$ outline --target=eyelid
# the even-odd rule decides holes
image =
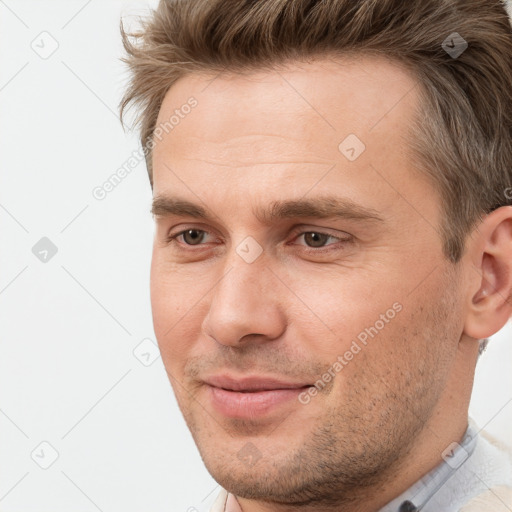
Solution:
[[[288,245],[299,245],[304,253],[321,256],[331,252],[332,251],[342,251],[346,249],[344,246],[340,246],[340,244],[350,244],[354,242],[354,237],[346,233],[346,237],[339,236],[317,229],[302,229],[297,232],[292,241],[294,241],[301,236],[311,232],[329,237],[337,240],[337,242],[321,246],[322,247],[313,247],[301,244],[292,243]]]
[[[302,226],[291,231],[290,235],[302,235],[308,233],[315,233],[328,236],[342,241],[352,238],[351,234],[344,232],[341,234],[333,234],[326,228],[302,227]]]

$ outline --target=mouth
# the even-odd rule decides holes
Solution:
[[[280,389],[296,389],[313,385],[302,381],[293,382],[273,377],[261,376],[256,375],[252,376],[237,377],[224,374],[222,375],[214,375],[204,379],[205,384],[230,391],[248,392],[270,391]]]
[[[235,378],[224,375],[222,376],[214,376],[204,380],[208,388],[209,398],[213,407],[217,412],[226,417],[242,419],[263,416],[279,409],[290,408],[291,404],[298,404],[297,396],[312,385],[299,382],[288,382],[273,378],[255,376],[239,378]]]

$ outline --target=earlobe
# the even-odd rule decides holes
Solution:
[[[469,298],[469,305],[465,323],[464,331],[467,335],[476,339],[488,338],[497,332],[505,325],[512,315],[512,207],[507,206],[498,209],[488,215],[479,227],[478,231],[480,240],[473,249],[479,252],[472,261],[480,261],[480,265],[474,266],[472,270],[478,274],[476,285],[480,288]]]

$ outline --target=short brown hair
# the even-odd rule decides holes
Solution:
[[[120,28],[131,80],[120,105],[121,122],[127,106],[132,103],[139,108],[135,122],[140,128],[143,148],[152,139],[159,111],[166,92],[181,77],[196,72],[250,71],[317,56],[356,53],[379,55],[398,60],[413,72],[419,83],[421,106],[410,129],[409,144],[419,169],[428,175],[443,201],[443,220],[440,229],[444,254],[455,264],[464,253],[466,235],[483,216],[501,206],[512,204],[512,43],[511,26],[504,3],[498,0],[162,0],[148,18],[141,20],[140,31],[126,34],[121,20]],[[443,43],[453,37],[468,44],[467,49],[457,56],[450,55]],[[148,172],[152,184],[151,151],[145,152]]]

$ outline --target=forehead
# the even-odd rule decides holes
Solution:
[[[192,74],[179,79],[166,94],[158,115],[157,126],[167,124],[169,133],[162,132],[163,140],[168,139],[168,144],[157,142],[154,152],[158,156],[169,151],[173,139],[177,141],[172,152],[173,157],[196,155],[200,158],[215,151],[217,159],[227,157],[232,165],[252,164],[257,156],[259,160],[295,157],[299,151],[302,158],[310,158],[319,162],[331,161],[339,156],[339,144],[348,134],[356,134],[365,143],[383,130],[401,133],[407,129],[415,102],[417,81],[397,62],[379,57],[351,57],[324,58],[305,62],[291,62],[271,70],[261,70],[243,73]],[[194,108],[184,108],[192,97],[197,104]]]
[[[205,199],[210,205],[233,199],[230,194],[260,195],[268,200],[281,199],[285,191],[288,198],[300,197],[312,190],[323,194],[339,189],[342,194],[355,201],[365,198],[366,204],[381,210],[390,206],[401,196],[422,203],[426,183],[411,183],[419,177],[412,174],[405,141],[418,101],[418,83],[412,74],[397,62],[382,57],[353,56],[317,59],[306,62],[291,62],[271,70],[262,70],[244,73],[192,74],[179,79],[166,94],[158,115],[157,126],[167,124],[169,129],[162,131],[153,151],[154,196],[180,189],[180,196],[187,195],[189,199]],[[361,154],[351,161],[343,152],[348,149]],[[193,101],[194,108],[183,108]]]
[[[279,116],[301,114],[306,118],[320,117],[332,128],[336,128],[335,118],[342,112],[348,122],[366,118],[371,127],[380,117],[401,100],[404,95],[417,84],[415,77],[398,61],[376,56],[347,56],[345,57],[319,58],[305,62],[299,61],[286,62],[269,70],[256,70],[240,72],[194,73],[186,75],[180,79],[169,89],[160,108],[158,122],[163,122],[192,95],[198,99],[200,110],[205,114],[209,111],[220,114],[219,123],[228,114],[242,120],[250,118],[253,123],[270,113],[273,123]]]

